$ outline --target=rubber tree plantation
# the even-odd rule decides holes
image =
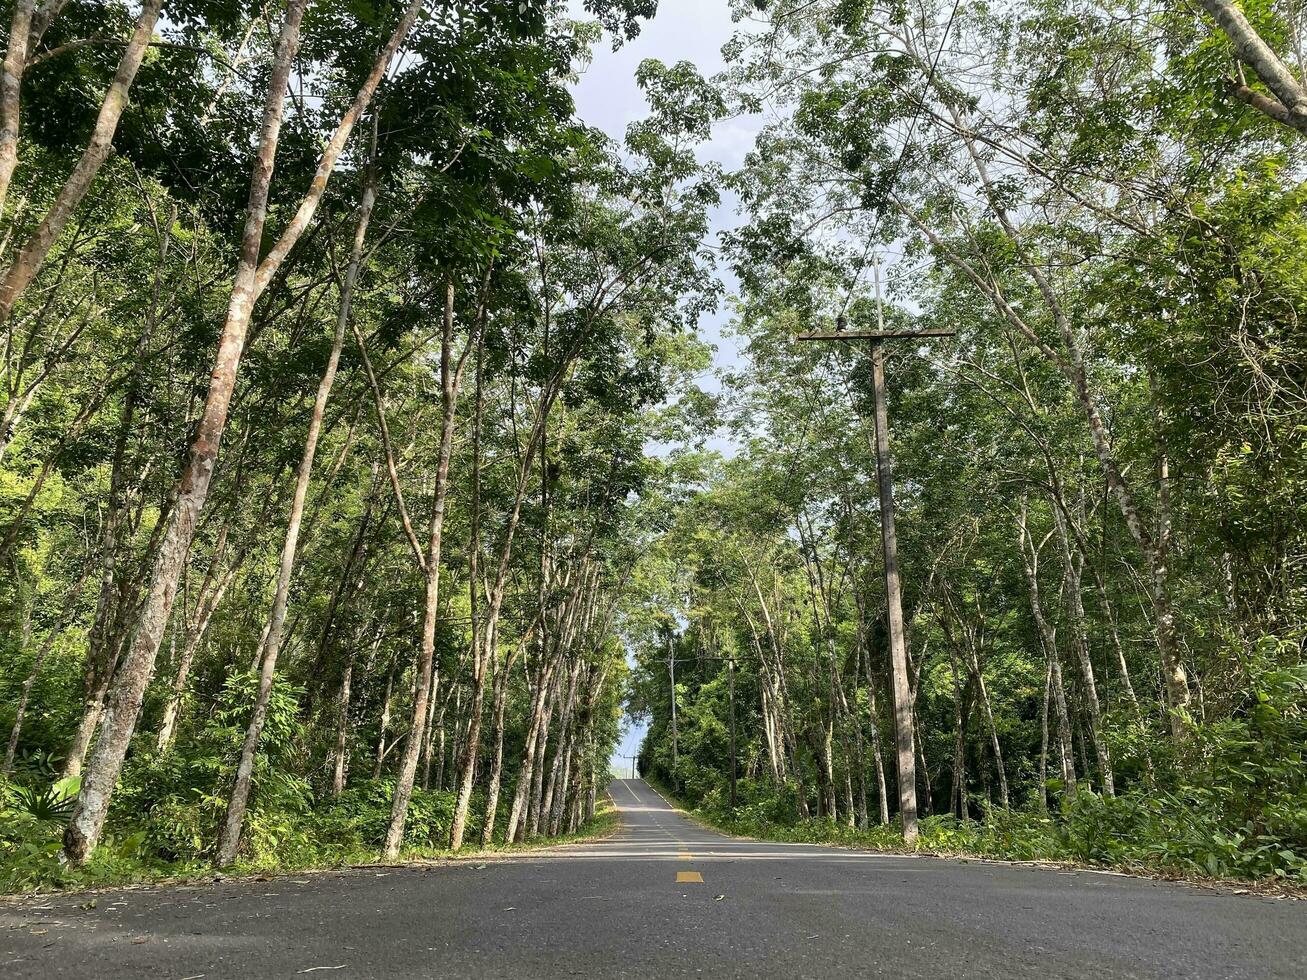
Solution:
[[[664,794],[720,828],[759,837],[1069,862],[1307,886],[1307,108],[1300,5],[1206,0],[1191,6],[1093,0],[887,4],[864,0],[731,0],[736,31],[712,77],[686,61],[643,60],[635,77],[643,102],[619,139],[579,118],[573,88],[597,50],[630,43],[657,8],[655,0],[187,0],[11,0],[0,104],[0,891],[405,860],[600,833],[614,824],[606,790],[625,719],[648,724],[638,767]],[[741,162],[713,161],[718,126],[747,118],[758,134]],[[713,310],[729,320],[727,345],[703,326]]]

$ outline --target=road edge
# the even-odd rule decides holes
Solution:
[[[1066,873],[1079,873],[1182,885],[1230,896],[1307,902],[1307,890],[1268,882],[1231,879],[1202,879],[1151,871],[1147,869],[1128,869],[1096,866],[1069,862],[1026,860],[992,858],[965,852],[942,852],[926,850],[899,850],[858,846],[840,842],[817,841],[795,842],[739,834],[716,824],[696,811],[688,810],[658,784],[645,777],[640,779],[675,812],[701,827],[737,840],[765,843],[803,843],[850,852],[907,858],[922,858],[965,864],[985,864]]]
[[[555,849],[607,839],[620,831],[623,821],[615,802],[608,795],[607,802],[613,819],[590,833],[581,833],[550,841],[496,846],[491,848],[437,854],[427,857],[411,857],[390,862],[382,861],[352,862],[329,865],[233,874],[218,871],[194,875],[167,876],[140,881],[110,882],[65,888],[49,887],[17,892],[0,893],[0,908],[19,905],[32,900],[154,890],[231,883],[263,883],[299,877],[342,875],[364,871],[397,871],[457,866],[475,862],[479,864],[503,863],[515,857],[543,853]],[[608,815],[596,813],[596,819]]]

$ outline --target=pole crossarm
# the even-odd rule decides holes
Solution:
[[[796,340],[814,340],[819,341],[838,340],[848,341],[863,340],[870,340],[874,341],[896,339],[951,337],[956,335],[956,331],[943,328],[928,328],[920,330],[904,331],[871,331],[853,330],[826,332],[809,332],[796,335]]]

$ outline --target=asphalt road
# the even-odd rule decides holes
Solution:
[[[91,909],[86,895],[0,903],[0,978],[23,978],[239,978],[308,976],[316,978],[742,977],[1036,978],[1307,978],[1307,905],[1110,875],[915,857],[886,856],[804,845],[766,844],[723,837],[677,814],[641,781],[616,781],[611,792],[623,815],[622,830],[606,840],[485,861],[472,860],[431,867],[379,868],[248,881],[100,893]]]

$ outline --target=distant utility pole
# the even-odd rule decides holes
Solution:
[[[679,760],[677,724],[677,698],[675,674],[676,651],[673,634],[669,632],[668,647],[668,658],[671,694],[671,729],[673,756],[673,786],[676,781],[676,770]]]
[[[928,329],[913,331],[885,331],[884,325],[879,272],[879,258],[873,261],[877,317],[877,331],[846,330],[843,315],[838,318],[836,332],[812,332],[799,335],[798,340],[827,341],[869,341],[872,355],[874,405],[880,510],[886,589],[886,602],[891,658],[892,692],[894,705],[899,803],[905,842],[912,843],[918,836],[918,817],[912,708],[897,552],[885,383],[883,345],[886,340],[952,336],[956,332],[943,329]]]
[[[619,755],[619,757],[628,760],[631,764],[631,779],[634,780],[637,778],[636,765],[638,759],[638,755]]]
[[[729,729],[730,741],[731,768],[730,777],[730,804],[733,810],[736,806],[738,797],[737,788],[737,742],[735,700],[735,670],[734,657],[728,659],[730,725]]]

